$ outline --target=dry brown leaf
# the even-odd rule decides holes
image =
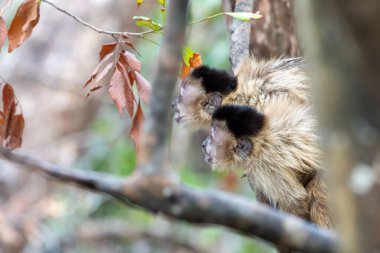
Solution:
[[[130,133],[130,135],[134,142],[136,147],[137,153],[139,150],[139,138],[142,127],[143,121],[144,121],[144,117],[143,112],[141,107],[141,103],[139,102],[138,104],[136,113],[133,119],[132,127]]]
[[[122,71],[123,71],[122,66],[118,64],[113,75],[111,79],[109,91],[109,94],[111,98],[115,103],[117,107],[120,114],[122,114],[124,108],[126,108],[130,115],[133,115],[134,105],[134,98],[128,78],[124,77]]]
[[[129,114],[131,118],[133,117],[135,101],[135,98],[132,89],[132,85],[133,83],[131,82],[127,73],[126,67],[120,64],[119,63],[119,68],[122,74],[123,80],[125,84],[125,86],[124,93],[127,101],[127,105],[126,109],[127,109]]]
[[[94,81],[98,74],[99,70],[103,68],[103,67],[106,63],[114,54],[113,53],[105,56],[99,63],[95,69],[92,73],[90,77],[83,86],[83,88],[85,88],[93,81]]]
[[[112,43],[104,44],[101,49],[99,53],[99,61],[100,61],[107,55],[114,51],[115,48],[117,44],[115,41],[114,43]]]
[[[140,72],[141,68],[141,63],[136,57],[134,54],[127,51],[122,55],[127,62],[130,67],[135,71],[136,71]]]
[[[20,46],[23,42],[31,36],[33,29],[37,24],[39,20],[39,8],[40,6],[37,0],[25,0],[25,2],[20,5],[12,22],[8,31],[8,35],[9,45],[8,52],[12,52],[16,48]]]
[[[152,89],[151,85],[140,73],[136,72],[134,72],[134,73],[136,77],[137,86],[139,94],[139,95],[146,104],[150,103],[149,102],[150,96]]]
[[[6,39],[7,33],[7,29],[6,24],[3,18],[0,15],[0,51],[1,53],[1,49]]]
[[[8,84],[3,82],[2,87],[2,94],[3,110],[0,114],[0,135],[1,145],[8,148],[13,149],[21,146],[22,142],[22,137],[24,126],[24,119],[20,109],[17,103],[17,101],[14,95],[13,88]]]
[[[97,83],[103,79],[111,70],[114,66],[114,62],[109,62],[108,64],[104,66],[104,68],[100,71],[96,77],[95,82],[96,83]]]

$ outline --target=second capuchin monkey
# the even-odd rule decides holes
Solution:
[[[252,188],[274,208],[296,215],[310,221],[323,228],[332,228],[333,224],[327,198],[326,187],[322,178],[323,171],[321,163],[322,159],[319,144],[319,139],[315,132],[316,123],[309,112],[310,107],[279,98],[271,100],[261,112],[250,106],[238,105],[224,105],[215,110],[213,116],[208,138],[204,141],[203,146],[206,161],[216,169],[230,169],[234,170],[242,168],[247,176]]]
[[[284,58],[269,60],[262,60],[258,61],[253,58],[246,58],[241,63],[236,70],[234,75],[222,70],[213,69],[206,66],[202,66],[194,69],[182,82],[179,94],[172,105],[176,122],[186,126],[192,129],[209,129],[213,112],[222,105],[233,103],[254,106],[258,111],[262,111],[270,100],[280,97],[284,97],[292,101],[303,104],[309,104],[309,79],[305,69],[305,62],[300,58]]]

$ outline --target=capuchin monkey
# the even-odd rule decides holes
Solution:
[[[322,160],[318,137],[315,133],[316,123],[310,112],[309,106],[279,97],[269,101],[261,112],[251,106],[231,104],[221,106],[214,111],[208,138],[204,142],[202,146],[205,156],[205,160],[215,169],[225,169],[234,170],[242,168],[247,176],[252,188],[268,202],[272,207],[298,216],[310,221],[323,228],[332,228],[333,224],[327,198],[326,187],[322,178],[323,170],[321,164]]]
[[[264,109],[267,103],[273,98],[284,97],[301,104],[309,104],[309,98],[308,92],[309,88],[309,79],[305,69],[305,62],[300,58],[284,58],[269,60],[264,60],[256,61],[254,58],[250,57],[244,59],[237,69],[234,75],[222,70],[213,69],[203,65],[195,69],[183,80],[178,97],[174,101],[172,105],[176,122],[186,126],[194,130],[200,128],[209,129],[213,112],[222,105],[233,103],[253,106],[260,112]]]

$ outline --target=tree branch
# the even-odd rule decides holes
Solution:
[[[233,71],[235,70],[239,63],[242,58],[249,55],[249,44],[250,38],[251,26],[250,22],[246,22],[238,19],[232,19],[231,27],[230,28],[231,38],[230,59]],[[253,0],[236,0],[234,12],[252,12],[253,6]]]
[[[0,148],[0,154],[8,160],[21,165],[26,169],[31,169],[65,183],[70,183],[96,192],[109,194],[124,202],[129,201],[155,213],[159,212],[169,216],[194,223],[205,224],[214,224],[226,226],[247,235],[254,235],[275,244],[306,252],[323,252],[330,253],[334,252],[336,244],[335,235],[329,231],[322,230],[296,217],[276,211],[271,208],[244,197],[213,190],[198,190],[176,183],[164,176],[148,176],[140,171],[125,180],[118,177],[96,172],[64,169],[56,165],[38,159],[29,155]]]
[[[145,173],[156,172],[163,172],[164,168],[168,168],[164,164],[167,160],[167,154],[166,141],[170,127],[169,117],[171,112],[170,107],[174,89],[177,79],[179,67],[182,57],[182,53],[185,35],[188,0],[183,0],[179,1],[169,1],[167,23],[164,30],[164,39],[158,59],[157,69],[153,83],[153,90],[150,102],[149,114],[145,122],[141,139],[142,146],[139,152],[138,162],[141,166],[144,163]]]
[[[58,6],[52,2],[48,0],[41,0],[41,2],[44,2],[52,6],[59,11],[71,17],[78,22],[84,26],[85,26],[99,33],[113,36],[118,35],[124,35],[137,36],[141,38],[148,34],[155,33],[157,32],[153,30],[141,32],[124,32],[114,31],[104,30],[96,27],[85,21],[77,16]]]

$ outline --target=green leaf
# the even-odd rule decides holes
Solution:
[[[164,8],[165,6],[165,0],[157,0],[159,4],[161,4]]]
[[[243,21],[247,21],[259,19],[263,16],[258,12],[254,13],[250,12],[225,12],[225,14],[237,19],[239,19]]]
[[[183,60],[186,66],[189,67],[190,65],[190,64],[189,60],[191,59],[195,52],[189,47],[185,47],[184,50],[183,56]]]
[[[135,20],[135,24],[139,26],[145,26],[149,27],[153,30],[158,32],[158,31],[162,30],[162,25],[154,22],[150,18],[142,16],[135,16],[134,15],[133,20]]]

